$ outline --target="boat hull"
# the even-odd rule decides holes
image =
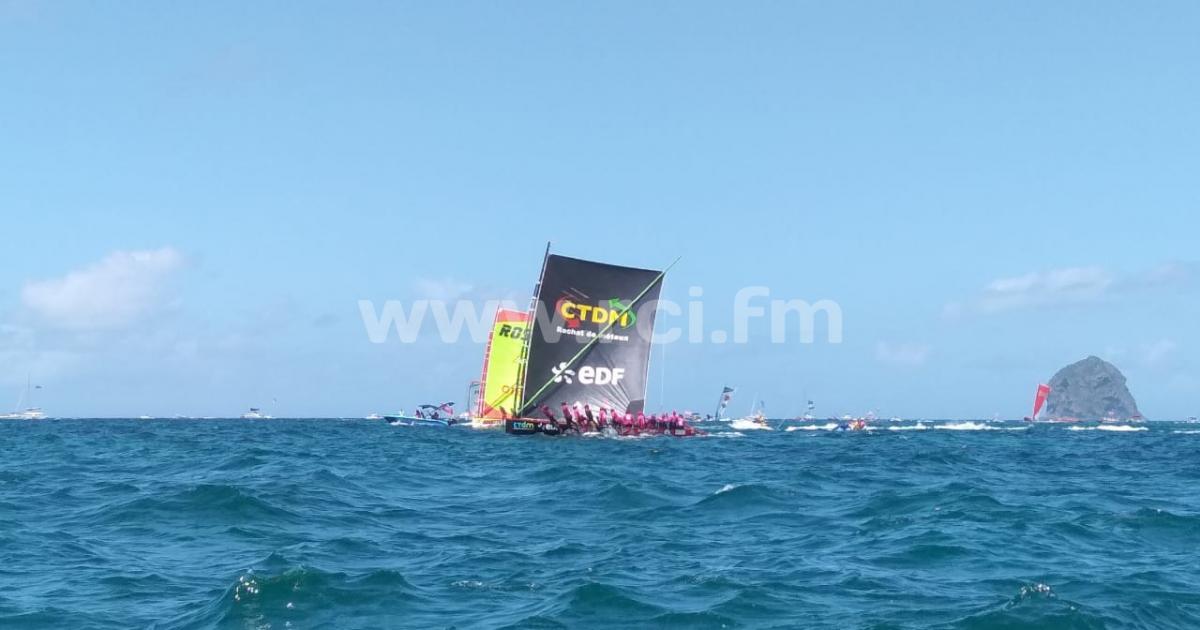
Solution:
[[[505,432],[514,435],[535,435],[539,434],[557,436],[563,434],[558,425],[544,420],[526,419],[505,419],[504,424]]]
[[[388,423],[394,426],[409,426],[422,427],[445,428],[455,424],[455,419],[446,419],[418,418],[406,416],[393,416],[389,415],[384,417]]]
[[[45,414],[39,410],[28,410],[23,412],[0,414],[0,420],[43,420],[47,418]]]

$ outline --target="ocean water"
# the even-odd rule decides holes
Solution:
[[[1062,426],[994,425],[980,422],[884,423],[870,433],[832,433],[822,422],[801,424],[793,431],[729,431],[701,439],[522,438],[465,429],[402,428],[366,420],[69,420],[0,422],[0,628],[1200,628],[1200,425],[1151,423],[1147,430],[1076,430]]]

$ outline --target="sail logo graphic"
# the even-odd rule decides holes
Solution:
[[[626,304],[619,298],[610,298],[606,304],[598,304],[594,305],[577,302],[565,296],[557,302],[557,312],[563,317],[568,328],[577,328],[585,322],[601,325],[613,324],[622,328],[629,328],[636,324],[637,318],[630,305]]]
[[[580,367],[578,372],[568,368],[566,362],[562,362],[557,366],[551,369],[554,375],[553,382],[572,384],[577,377],[579,383],[583,385],[615,385],[625,378],[625,368],[616,368],[585,366]]]
[[[556,383],[560,383],[564,382],[568,384],[573,383],[572,377],[576,374],[575,370],[567,369],[567,362],[561,362],[560,364],[552,369],[554,376],[553,381]]]

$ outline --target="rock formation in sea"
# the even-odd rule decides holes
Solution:
[[[1050,417],[1086,419],[1101,419],[1107,417],[1126,419],[1141,417],[1135,401],[1126,384],[1126,378],[1115,366],[1095,356],[1091,356],[1065,367],[1058,371],[1048,383],[1052,389],[1047,400],[1047,413]]]

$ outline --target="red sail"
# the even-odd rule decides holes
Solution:
[[[1047,398],[1051,390],[1050,386],[1045,384],[1039,384],[1035,398],[1032,418],[1036,419],[1046,401]]]

